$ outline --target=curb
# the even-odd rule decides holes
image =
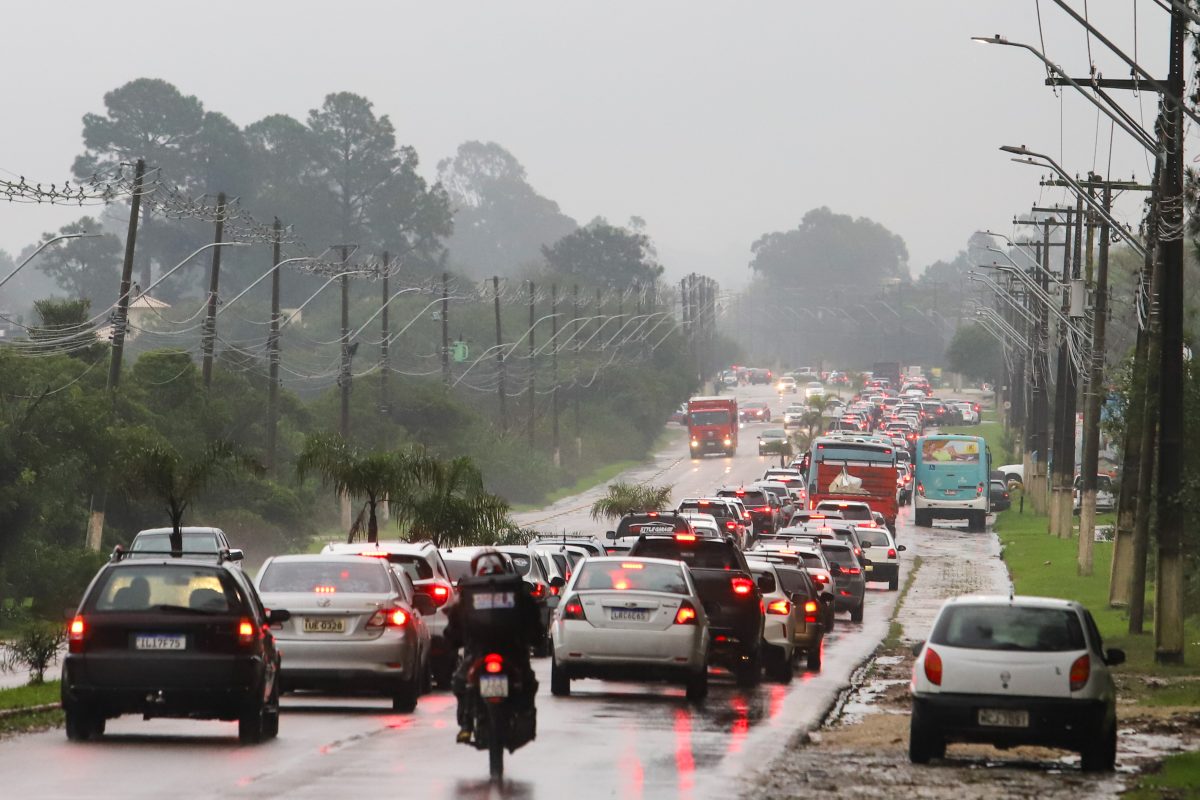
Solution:
[[[20,707],[8,709],[0,709],[0,719],[8,718],[25,714],[39,713],[49,711],[57,710],[62,708],[61,703],[51,703],[39,705]]]

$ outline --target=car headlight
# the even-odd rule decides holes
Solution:
[[[699,444],[698,440],[692,438],[691,443],[690,443],[692,447],[696,447],[700,445]]]
[[[732,444],[732,440],[730,438],[726,437],[723,441],[724,445],[728,446]]]

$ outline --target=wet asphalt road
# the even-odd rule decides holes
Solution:
[[[454,743],[454,697],[446,691],[425,695],[412,715],[393,713],[387,700],[302,695],[283,698],[280,738],[259,746],[238,746],[235,723],[125,717],[110,721],[104,739],[88,744],[69,744],[59,729],[0,742],[0,796],[7,798],[263,798],[419,797],[425,800],[465,797],[561,798],[722,797],[737,794],[743,779],[781,755],[798,729],[816,725],[852,673],[886,634],[898,593],[876,583],[870,586],[864,623],[852,624],[844,613],[826,640],[822,673],[798,671],[791,685],[765,683],[753,690],[738,689],[724,674],[714,674],[708,701],[699,709],[685,703],[682,688],[594,681],[576,681],[569,699],[549,695],[549,660],[534,661],[540,679],[538,739],[506,758],[506,780],[500,788],[488,784],[486,753]],[[754,431],[768,425],[747,425],[736,457],[689,460],[682,434],[648,467],[630,472],[627,479],[675,484],[675,497],[706,493],[721,484],[755,480],[771,459],[757,457]],[[603,532],[605,525],[591,522],[585,509],[592,498],[587,494],[520,517],[524,524],[537,520],[541,528]],[[759,388],[737,393],[744,399],[772,398],[772,411],[783,411],[778,399]],[[899,541],[912,545],[910,510],[903,511]]]

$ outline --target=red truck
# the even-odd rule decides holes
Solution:
[[[720,452],[728,456],[734,455],[738,444],[738,410],[736,398],[732,397],[713,396],[691,398],[687,405],[687,423],[689,435],[691,457],[696,458],[711,452]]]
[[[874,439],[829,436],[816,439],[812,446],[808,477],[809,498],[810,508],[815,508],[823,501],[865,501],[872,510],[882,514],[891,530],[895,533],[895,522],[898,511],[898,491],[895,468],[896,460],[894,447]]]

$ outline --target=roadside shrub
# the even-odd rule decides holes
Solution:
[[[20,668],[28,669],[31,673],[30,683],[36,685],[43,684],[46,672],[57,659],[58,654],[67,637],[64,624],[45,621],[34,621],[23,626],[13,638],[4,644],[3,654],[0,658],[0,670],[13,671]]]
[[[70,548],[28,537],[14,549],[13,564],[20,564],[20,569],[10,571],[8,575],[15,596],[32,598],[31,612],[36,619],[61,620],[65,609],[77,606],[83,592],[100,567],[107,559],[106,555],[81,548]]]

